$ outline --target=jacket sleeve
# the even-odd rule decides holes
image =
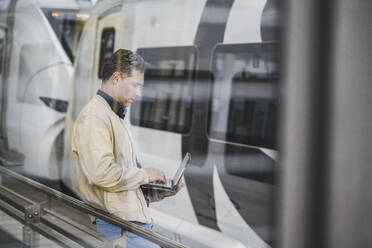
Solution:
[[[118,192],[128,190],[136,190],[140,185],[148,183],[148,176],[145,170],[137,167],[117,164],[114,157],[113,149],[113,130],[109,118],[100,117],[96,115],[92,114],[79,119],[75,124],[75,127],[73,133],[73,151],[78,158],[78,162],[82,172],[86,177],[90,184],[100,187],[109,192]]]

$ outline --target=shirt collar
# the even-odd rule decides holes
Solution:
[[[112,98],[112,97],[101,90],[98,90],[97,93],[97,95],[102,96],[100,97],[104,98],[111,108],[113,112],[119,116],[119,118],[124,119],[125,115],[127,111],[127,110],[123,105]]]

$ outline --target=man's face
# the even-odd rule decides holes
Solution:
[[[116,100],[120,102],[123,106],[127,107],[131,105],[130,104],[134,102],[135,98],[142,95],[142,89],[144,82],[144,73],[134,69],[132,72],[131,76],[129,77],[122,78],[121,76],[118,77],[116,85],[114,87],[114,92]]]

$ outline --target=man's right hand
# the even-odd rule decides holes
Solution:
[[[144,168],[149,178],[149,182],[158,181],[163,181],[165,183],[166,181],[165,174],[161,171],[155,168]]]

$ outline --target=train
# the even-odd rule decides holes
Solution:
[[[151,204],[150,210],[155,222],[155,231],[191,247],[270,247],[274,245],[276,224],[274,218],[278,153],[277,138],[279,99],[280,59],[279,55],[280,5],[278,0],[182,0],[129,0],[67,1],[62,5],[60,1],[19,1],[8,1],[6,15],[0,16],[5,28],[0,33],[0,53],[3,52],[1,92],[2,97],[1,114],[1,151],[9,157],[1,156],[3,163],[9,166],[21,164],[24,173],[41,180],[63,182],[63,187],[76,193],[73,180],[74,170],[70,148],[72,126],[83,106],[95,95],[101,84],[101,68],[103,61],[119,48],[129,49],[141,55],[148,63],[142,97],[132,104],[124,119],[132,131],[139,161],[143,167],[155,167],[163,170],[169,178],[173,175],[184,155],[189,151],[193,159],[184,176],[185,188],[174,197]]]
[[[66,1],[62,5],[60,1],[23,1],[1,1],[0,27],[1,79],[0,89],[1,97],[1,138],[0,146],[2,163],[8,166],[14,166],[22,165],[22,172],[32,176],[54,182],[60,181],[63,144],[63,136],[68,102],[70,94],[70,85],[73,72],[74,48],[77,44],[79,35],[88,13],[91,3],[79,4],[74,1]]]

